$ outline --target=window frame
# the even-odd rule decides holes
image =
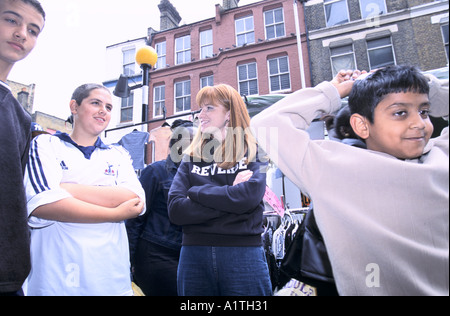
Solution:
[[[337,26],[350,22],[350,16],[349,12],[348,1],[346,0],[324,0],[324,9],[326,26],[328,27],[332,27]],[[345,9],[346,17],[347,17],[346,21],[343,20],[338,23],[330,24],[329,22],[329,18],[327,12],[327,7],[328,7],[340,2],[344,2],[345,4]],[[343,14],[339,14],[337,15],[341,15]]]
[[[159,86],[154,86],[153,97],[153,117],[156,118],[163,117],[164,115],[164,110],[166,99],[166,93],[165,95],[166,90],[166,86],[164,85],[157,85]],[[161,114],[157,114],[157,109],[159,108]],[[163,94],[164,95],[161,95],[161,89],[164,89]],[[157,99],[157,96],[160,97],[162,96],[163,98]]]
[[[267,62],[268,67],[269,85],[270,93],[279,93],[288,92],[292,90],[292,83],[290,69],[290,63],[289,58],[286,54],[285,56],[281,56],[273,58],[268,59]],[[289,88],[287,88],[283,89],[282,84],[282,79],[281,81],[282,76],[284,76],[287,74],[289,77]],[[276,60],[277,62],[278,73],[276,74],[271,74],[271,71],[270,62]],[[272,78],[275,78],[273,77],[278,77],[279,87],[280,85],[280,90],[273,90],[272,87]],[[288,72],[281,72],[280,61],[282,59],[286,59]]]
[[[192,61],[192,50],[191,35],[189,34],[187,35],[186,35],[175,38],[175,65],[179,65],[188,63]],[[178,44],[181,39],[183,42],[183,47],[179,47]],[[179,57],[178,59],[179,54],[182,54],[182,62],[179,62]],[[186,47],[186,43],[188,43],[188,47]]]
[[[394,46],[392,40],[392,36],[382,36],[384,37],[380,37],[371,39],[366,39],[366,43],[368,58],[370,70],[374,70],[380,68],[385,67],[389,65],[395,65],[397,64],[396,59]],[[393,59],[393,64],[391,64],[373,65],[370,54],[371,51],[381,50],[384,49],[391,47],[391,51]],[[372,42],[381,40],[384,39],[389,39],[390,43],[389,45],[384,45],[378,46],[374,48],[369,48],[369,42]]]
[[[134,120],[134,92],[131,92],[130,96],[127,98],[123,98],[121,99],[120,118],[120,123],[126,123],[133,122]],[[127,118],[130,117],[130,119],[128,120],[124,119],[125,115],[124,112],[131,112],[131,114],[128,114]]]
[[[255,28],[254,17],[253,15],[249,15],[235,20],[235,25],[236,45],[238,47],[242,47],[242,46],[255,43]],[[240,32],[238,32],[238,22],[241,22],[239,21],[244,21],[244,31]],[[246,20],[249,20],[247,19],[251,19],[252,23],[252,29],[247,29],[247,25]],[[239,38],[240,36],[244,36],[245,40],[245,41],[241,46],[239,43]],[[251,36],[249,39],[248,35],[253,36],[253,41],[251,41]]]
[[[128,48],[124,48],[122,51],[122,73],[126,76],[131,76],[135,75],[136,71],[136,48],[134,47],[130,47]]]
[[[192,93],[192,87],[191,80],[183,80],[181,81],[175,82],[174,87],[174,113],[176,114],[181,113],[190,112],[192,108],[192,103],[191,99]],[[184,110],[180,111],[177,110],[178,100],[182,100],[183,102],[183,109]],[[182,84],[182,91],[183,95],[177,96],[177,85],[179,85]],[[189,94],[186,94],[185,88],[186,88],[185,84],[189,82]],[[186,109],[186,103],[185,103],[188,99],[189,107],[190,108]]]
[[[207,30],[201,31],[199,36],[200,38],[200,58],[203,59],[213,57],[214,51],[213,47],[214,41],[213,29],[207,29]],[[204,43],[203,42],[203,37],[202,35],[206,33],[210,33],[210,42]],[[204,55],[204,49],[207,49],[208,51],[206,55]]]
[[[272,40],[280,38],[286,37],[286,29],[285,16],[283,7],[279,7],[274,9],[264,11],[264,18],[265,36],[266,40]],[[282,18],[283,18],[282,22],[276,22],[275,19],[275,11],[277,11],[280,10],[282,14]],[[272,13],[272,14],[274,21],[272,24],[268,24],[267,21],[266,14],[268,13]],[[274,31],[275,37],[271,38],[268,37],[268,28],[270,27],[274,27]],[[277,26],[282,24],[283,26],[283,35],[278,36],[277,31]]]
[[[165,41],[157,43],[156,42],[155,48],[158,55],[158,58],[157,63],[155,67],[155,69],[161,69],[166,68],[167,64],[167,42]]]
[[[250,82],[255,81],[256,81],[256,86],[257,92],[253,94],[247,94],[245,95],[247,96],[251,96],[258,95],[259,93],[259,88],[258,71],[258,67],[257,62],[248,62],[250,63],[241,64],[237,66],[237,72],[238,80],[239,92],[242,97],[244,95],[241,90],[241,84],[246,83],[247,83],[247,89],[249,93],[251,92]],[[254,78],[249,78],[248,66],[253,65],[255,66],[256,77]],[[247,78],[243,80],[241,80],[240,75],[240,68],[245,66],[246,68],[246,74]]]

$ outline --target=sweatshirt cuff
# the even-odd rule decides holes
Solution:
[[[193,201],[198,202],[199,200],[200,188],[202,187],[196,186],[192,187],[188,190],[188,197]]]
[[[329,99],[330,103],[330,108],[326,112],[330,114],[334,113],[340,110],[342,106],[342,102],[341,98],[337,89],[332,83],[328,82],[323,82],[316,87],[323,92],[325,96]]]

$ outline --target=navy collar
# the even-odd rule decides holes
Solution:
[[[11,89],[7,84],[7,83],[0,80],[0,86],[2,86],[9,90],[10,92],[11,90]]]
[[[99,137],[96,142],[93,146],[84,147],[79,145],[71,139],[71,138],[67,133],[63,133],[58,131],[53,136],[57,137],[63,141],[64,141],[71,144],[81,151],[86,159],[90,160],[91,157],[94,152],[97,148],[100,149],[109,149],[110,147],[104,144]]]

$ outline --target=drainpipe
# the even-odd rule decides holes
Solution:
[[[301,36],[300,23],[297,0],[294,0],[294,13],[296,28],[297,43],[298,49],[299,58],[300,70],[302,89],[306,88],[306,83],[305,72],[303,54]]]

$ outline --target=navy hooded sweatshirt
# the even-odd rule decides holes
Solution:
[[[248,247],[258,247],[262,245],[261,235],[263,231],[263,220],[264,204],[263,200],[266,189],[266,174],[267,164],[258,161],[245,164],[245,158],[233,168],[226,170],[222,169],[215,163],[186,161],[182,163],[174,180],[169,195],[169,217],[173,223],[183,227],[183,246]],[[247,182],[233,186],[237,174],[250,169],[253,173],[252,178]]]
[[[31,117],[18,102],[4,84],[0,82],[0,293],[16,292],[21,288],[30,270],[30,258],[29,237],[25,191],[23,181],[23,175],[28,159],[31,136]]]

